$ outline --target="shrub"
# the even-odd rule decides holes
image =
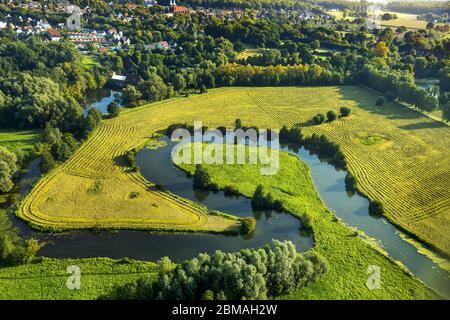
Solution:
[[[266,194],[262,185],[258,185],[254,192],[254,193],[251,200],[251,204],[253,209],[270,210],[273,208],[273,198],[271,194],[269,193]]]
[[[386,100],[386,98],[382,96],[381,96],[377,98],[376,103],[377,106],[381,106],[385,104]]]
[[[242,221],[241,230],[241,234],[247,234],[255,230],[256,226],[256,219],[253,217],[247,217],[240,220]]]
[[[242,127],[242,123],[241,119],[236,119],[235,122],[235,129],[243,128]]]
[[[239,191],[235,188],[232,186],[225,186],[223,189],[225,196],[228,196],[239,195]]]
[[[348,107],[341,107],[340,109],[340,113],[341,117],[346,117],[350,115],[351,113],[351,109]]]
[[[327,120],[330,122],[334,121],[337,117],[337,115],[335,111],[330,110],[330,111],[327,112]]]
[[[120,112],[120,108],[117,102],[113,101],[107,106],[107,110],[110,117],[113,118],[118,116]]]
[[[357,187],[357,183],[356,179],[351,173],[347,173],[345,180],[346,189],[349,191],[355,192]]]
[[[384,208],[382,203],[378,201],[371,201],[369,205],[369,214],[371,215],[378,216],[383,215],[384,211]]]
[[[193,183],[195,188],[206,189],[210,187],[211,185],[211,178],[209,173],[204,169],[202,165],[198,164],[197,164],[193,179]]]
[[[386,100],[391,102],[395,101],[396,97],[396,94],[394,92],[390,91],[389,91],[385,94]]]
[[[303,133],[302,132],[301,127],[297,126],[291,127],[293,128],[288,128],[287,126],[283,126],[280,131],[279,134],[279,139],[281,143],[285,143],[302,144],[304,139]]]
[[[53,157],[51,153],[47,151],[44,151],[41,155],[40,170],[43,174],[47,173],[54,169],[56,166],[56,162]]]
[[[321,124],[325,121],[325,116],[321,113],[319,113],[312,118],[312,123],[316,125]]]
[[[41,247],[41,245],[37,240],[33,239],[29,239],[23,242],[15,243],[8,235],[2,234],[0,236],[0,265],[7,266],[11,266],[31,263],[35,257],[35,256]]]
[[[164,185],[160,184],[155,184],[155,188],[160,191],[167,191],[167,189]]]

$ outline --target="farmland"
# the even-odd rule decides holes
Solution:
[[[207,221],[194,228],[200,230],[222,230],[235,227],[236,221],[229,221],[199,214],[193,206],[180,205],[180,200],[174,201],[173,196],[157,191],[146,191],[149,187],[139,174],[129,172],[117,162],[121,154],[130,149],[143,145],[151,134],[177,122],[190,122],[200,119],[208,126],[232,126],[235,119],[240,118],[244,123],[270,128],[278,128],[284,125],[303,124],[318,112],[337,111],[343,105],[351,107],[354,111],[350,117],[321,125],[303,128],[306,134],[324,133],[342,146],[350,170],[357,179],[359,189],[371,199],[380,201],[384,204],[386,216],[392,221],[428,243],[448,254],[450,250],[448,240],[450,200],[448,196],[450,135],[449,128],[402,106],[392,103],[381,106],[375,106],[376,94],[362,88],[349,86],[344,87],[296,88],[233,88],[212,90],[209,94],[183,99],[176,99],[126,111],[118,118],[104,122],[89,141],[65,164],[42,179],[23,203],[18,215],[37,226],[61,228],[100,227],[131,227],[152,225],[156,228],[164,228],[170,219],[170,229],[192,229],[188,216],[197,221],[207,216]],[[86,192],[97,181],[101,181],[104,186],[100,196]],[[130,199],[129,192],[137,192],[142,195],[136,199]],[[183,208],[181,216],[166,217],[168,211],[176,214]],[[374,143],[372,137],[383,137]]]

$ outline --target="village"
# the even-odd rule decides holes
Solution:
[[[42,36],[49,41],[60,41],[63,39],[70,42],[75,43],[80,50],[84,50],[86,44],[93,44],[97,46],[99,54],[123,50],[130,45],[130,39],[125,36],[122,31],[113,28],[106,30],[98,30],[85,28],[69,25],[71,15],[77,14],[81,17],[89,17],[90,13],[89,7],[83,8],[79,8],[71,3],[67,0],[58,0],[56,5],[52,6],[48,5],[42,6],[38,1],[18,1],[10,0],[6,5],[0,5],[8,8],[12,10],[16,8],[25,9],[25,13],[32,12],[48,12],[70,16],[66,23],[62,22],[52,25],[45,19],[32,18],[26,14],[22,15],[14,16],[9,13],[3,16],[0,13],[0,29],[9,29],[18,36],[24,38],[34,35]],[[222,18],[228,21],[239,19],[243,16],[244,10],[239,8],[233,9],[211,8],[197,7],[194,9],[176,4],[176,0],[168,0],[167,6],[163,6],[166,17],[172,17],[177,14],[185,14],[193,11],[204,14],[210,17],[215,17]],[[264,18],[269,17],[274,14],[296,14],[299,18],[304,20],[313,19],[317,14],[307,10],[292,12],[286,12],[283,8],[276,11],[262,10],[258,10],[255,18]],[[143,10],[138,5],[131,3],[126,3],[127,12],[116,11],[114,15],[115,20],[122,23],[130,23],[135,19],[139,19],[137,16],[127,13],[136,10]],[[155,43],[145,44],[145,50],[168,50],[177,46],[175,43],[170,44],[168,41],[163,40]],[[144,9],[159,5],[156,0],[144,0],[143,5]]]

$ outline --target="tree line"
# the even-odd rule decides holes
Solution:
[[[311,252],[303,253],[298,253],[293,243],[289,241],[282,242],[275,240],[259,249],[245,249],[238,252],[228,253],[219,250],[212,254],[202,253],[196,257],[175,266],[167,256],[159,261],[159,273],[157,281],[142,278],[135,282],[114,288],[111,293],[101,299],[125,299],[190,300],[222,300],[265,299],[291,293],[304,287],[314,282],[328,270],[328,265],[325,259],[316,253]]]

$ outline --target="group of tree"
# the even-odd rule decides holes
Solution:
[[[360,79],[362,83],[376,90],[387,94],[390,99],[395,99],[409,104],[421,110],[429,112],[438,108],[439,102],[435,96],[430,95],[424,90],[417,87],[411,77],[403,73],[392,70],[380,70],[368,65],[360,72]]]
[[[341,167],[346,167],[346,162],[344,154],[338,144],[332,141],[325,135],[321,135],[314,133],[312,135],[304,140],[304,144],[309,151],[316,153],[320,156],[328,160],[334,164]]]
[[[41,248],[41,244],[37,240],[33,239],[23,240],[14,240],[6,233],[2,233],[4,234],[0,234],[0,267],[13,266],[22,264],[26,264],[32,262],[40,248]]]
[[[12,152],[5,148],[0,146],[0,192],[6,192],[10,191],[13,187],[14,183],[13,184],[13,179],[18,169],[17,163],[17,159],[16,154]]]
[[[134,299],[181,300],[238,300],[265,299],[291,293],[304,287],[314,282],[328,270],[328,265],[325,259],[313,252],[298,253],[293,243],[288,241],[282,242],[275,240],[259,249],[246,249],[233,253],[226,253],[219,250],[211,255],[203,253],[192,259],[177,265],[173,264],[168,257],[159,260],[159,275],[156,281],[143,278],[135,282],[117,287],[108,295],[101,298],[108,299]]]

